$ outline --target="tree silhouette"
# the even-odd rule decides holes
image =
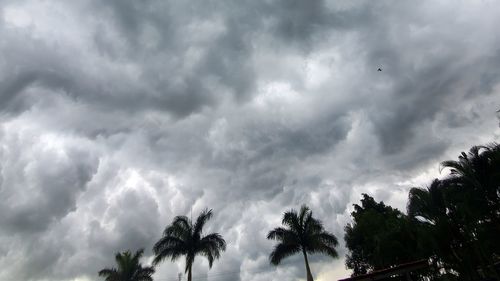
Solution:
[[[499,280],[500,244],[497,239],[500,235],[500,144],[493,143],[485,146],[474,146],[467,152],[462,152],[457,160],[441,162],[441,167],[450,172],[442,179],[435,179],[427,188],[415,187],[409,191],[409,200],[407,206],[407,215],[364,194],[360,205],[355,205],[352,213],[353,223],[348,224],[345,229],[346,246],[349,250],[346,260],[347,267],[353,269],[354,276],[401,264],[410,261],[420,259],[427,259],[434,265],[426,269],[411,274],[421,280]]]
[[[155,271],[153,267],[143,267],[139,261],[143,254],[143,249],[139,249],[133,256],[129,250],[116,254],[115,258],[118,268],[105,268],[98,272],[99,276],[104,277],[106,281],[153,281],[152,276]]]
[[[310,269],[307,255],[314,253],[322,253],[330,256],[336,258],[338,255],[334,247],[338,245],[337,238],[332,234],[324,230],[322,223],[318,220],[312,217],[312,211],[304,204],[298,213],[293,209],[284,213],[282,221],[283,227],[279,227],[272,230],[267,234],[267,239],[278,241],[269,257],[271,263],[277,265],[285,258],[300,252],[302,252],[305,262],[307,274],[307,281],[314,281]]]
[[[474,196],[474,200],[478,211],[474,214],[478,220],[486,220],[493,223],[498,227],[500,226],[500,191],[499,187],[500,183],[500,145],[494,143],[484,146],[475,146],[470,149],[468,153],[462,152],[457,161],[445,161],[441,163],[443,168],[449,168],[451,173],[451,179],[460,187],[469,191],[471,196]],[[499,227],[496,231],[500,231]]]
[[[475,257],[477,264],[485,274],[500,279],[500,275],[492,264],[498,261],[498,254],[500,251],[498,244],[498,235],[500,235],[500,146],[495,143],[483,146],[473,146],[468,153],[462,152],[457,161],[445,161],[440,164],[444,167],[449,168],[451,173],[449,178],[456,190],[454,197],[450,200],[453,204],[456,215],[462,218],[462,228],[467,240],[469,244],[470,251]]]
[[[188,274],[188,281],[192,281],[192,268],[196,255],[201,255],[206,257],[209,263],[211,269],[214,260],[219,258],[221,254],[226,248],[226,242],[219,233],[213,233],[203,236],[203,228],[206,223],[212,216],[212,210],[205,210],[197,217],[195,224],[185,216],[179,216],[175,217],[172,223],[166,227],[163,233],[163,237],[155,244],[153,249],[155,256],[153,263],[155,265],[169,257],[173,262],[181,256],[186,256],[185,272]]]
[[[425,228],[427,237],[430,237],[427,247],[430,248],[436,260],[444,270],[451,271],[460,272],[461,277],[476,278],[475,270],[471,260],[472,255],[464,249],[464,245],[467,244],[467,240],[464,236],[463,228],[459,218],[447,198],[452,194],[457,192],[451,181],[435,179],[427,188],[422,188],[414,187],[409,192],[409,199],[407,207],[408,216],[418,224]]]
[[[354,210],[351,214],[353,221],[346,226],[344,240],[349,251],[346,258],[346,266],[353,270],[353,276],[356,276],[391,267],[429,257],[425,252],[426,248],[420,245],[426,245],[426,237],[423,233],[423,228],[417,229],[415,224],[399,210],[386,205],[382,202],[377,202],[370,195],[362,194],[361,204],[354,204]],[[413,273],[412,277],[419,277],[431,274],[427,272],[419,272],[417,276]]]
[[[427,229],[432,241],[428,244],[433,248],[433,252],[442,268],[457,275],[461,279],[467,278],[475,280],[481,275],[499,279],[499,273],[495,265],[499,261],[500,247],[498,240],[500,233],[500,146],[494,143],[484,146],[474,146],[467,153],[462,152],[457,161],[453,160],[441,162],[441,167],[449,169],[450,173],[444,180],[434,180],[428,188],[412,188],[409,193],[408,214],[416,222]]]

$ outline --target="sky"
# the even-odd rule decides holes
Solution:
[[[499,121],[496,112],[500,107],[500,2],[493,0],[424,0],[420,1],[306,0],[105,0],[50,1],[46,0],[0,0],[0,280],[63,281],[103,280],[96,275],[101,268],[113,266],[116,251],[145,249],[144,265],[151,262],[153,245],[176,215],[196,216],[207,207],[215,212],[205,231],[221,233],[229,246],[210,271],[204,258],[195,259],[193,280],[230,281],[305,280],[305,269],[301,256],[290,257],[277,267],[269,265],[268,256],[274,244],[265,238],[268,231],[280,225],[282,212],[308,204],[314,215],[340,240],[338,260],[314,254],[311,267],[317,281],[335,280],[350,274],[344,265],[343,229],[350,220],[350,213],[364,192],[404,211],[409,188],[427,185],[432,178],[445,176],[439,172],[439,162],[454,159],[472,146],[500,140]],[[174,262],[166,261],[158,266],[155,280],[174,281],[184,268],[184,259]]]

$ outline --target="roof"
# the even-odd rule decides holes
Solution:
[[[429,267],[428,261],[424,259],[425,260],[420,260],[403,264],[393,267],[385,269],[375,271],[370,273],[349,278],[343,279],[338,280],[340,281],[362,281],[377,280],[381,280],[388,277],[402,274],[416,270]]]

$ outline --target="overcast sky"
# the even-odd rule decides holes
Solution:
[[[305,270],[301,256],[287,259],[281,267],[271,267],[267,258],[274,244],[265,238],[268,231],[279,225],[282,212],[307,203],[326,228],[343,241],[343,229],[350,219],[348,214],[364,192],[404,211],[409,187],[425,184],[439,175],[438,162],[451,159],[472,146],[500,140],[496,110],[500,108],[500,3],[496,0],[459,1],[455,0],[390,1],[356,0],[209,0],[197,1],[135,0],[17,1],[0,0],[0,280],[98,281],[97,271],[114,265],[113,254],[120,250],[146,248],[144,263],[151,261],[151,248],[175,215],[196,215],[205,208],[213,208],[215,215],[206,230],[221,232],[228,244],[227,250],[209,272],[206,260],[196,259],[192,280],[233,281],[304,280]],[[317,281],[325,281],[350,275],[344,265],[345,249],[341,241],[338,260],[314,255],[312,269]],[[158,267],[154,280],[173,281],[184,268],[183,258],[176,263],[167,261]]]

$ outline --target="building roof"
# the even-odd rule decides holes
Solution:
[[[404,274],[416,270],[429,267],[429,264],[427,260],[420,260],[416,261],[403,264],[393,267],[385,269],[375,271],[370,273],[349,278],[341,279],[338,281],[362,281],[379,280],[396,275]]]

